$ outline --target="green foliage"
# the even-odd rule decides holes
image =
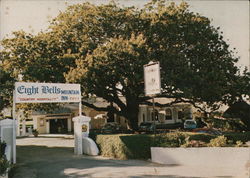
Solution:
[[[120,159],[150,159],[150,147],[202,147],[213,147],[236,146],[244,146],[245,140],[245,136],[250,138],[250,133],[231,133],[230,135],[235,137],[233,138],[239,140],[229,140],[229,135],[225,136],[215,136],[207,134],[201,134],[185,132],[176,132],[174,133],[170,133],[158,134],[154,140],[154,135],[145,135],[123,134],[118,134],[114,135],[108,134],[105,135],[101,134],[91,133],[90,137],[95,140],[100,150],[101,155],[106,157],[110,157]]]
[[[0,158],[4,156],[5,152],[6,144],[5,142],[1,142],[1,139],[0,141]]]
[[[225,119],[221,119],[212,117],[211,117],[204,119],[206,118],[201,119],[199,118],[195,121],[197,121],[199,125],[203,125],[203,124],[205,120],[206,126],[210,126],[210,127],[219,129],[223,131],[229,132],[230,131],[242,131],[247,129],[246,125],[239,119],[233,119],[229,118]]]
[[[227,145],[227,136],[226,138],[223,134],[223,136],[219,136],[216,138],[212,139],[208,145],[208,146],[213,147],[223,147]]]
[[[57,82],[77,82],[81,83],[83,95],[87,97],[94,96],[100,97],[114,104],[110,109],[116,114],[125,117],[132,129],[137,129],[138,121],[139,104],[147,102],[149,98],[144,96],[143,65],[151,61],[160,61],[161,67],[162,97],[175,98],[177,103],[183,101],[193,103],[207,103],[205,109],[217,110],[219,101],[226,103],[235,99],[239,94],[240,88],[234,88],[235,85],[239,86],[249,80],[238,75],[239,70],[235,65],[238,59],[234,56],[234,52],[229,50],[229,46],[223,39],[222,33],[219,29],[212,26],[209,19],[199,14],[190,12],[187,3],[183,2],[178,5],[164,1],[152,1],[140,10],[133,7],[120,7],[114,3],[98,6],[88,3],[73,5],[52,20],[49,29],[36,35],[28,34],[22,31],[14,32],[14,37],[2,41],[3,49],[0,54],[4,69],[11,72],[16,77],[22,73],[24,81]],[[87,105],[96,109],[94,105],[83,103]],[[98,109],[107,111],[107,107]],[[118,96],[124,96],[124,101]]]
[[[225,135],[225,138],[226,136],[228,140],[232,140],[234,144],[235,143],[238,141],[240,141],[244,143],[250,141],[250,132],[233,132],[231,133],[227,133],[223,134]]]
[[[189,138],[190,136],[190,140],[203,141],[201,142],[209,143],[211,139],[217,138],[216,137],[216,136],[208,134],[202,134],[198,133],[196,134],[192,133],[192,135],[190,132]]]
[[[205,143],[209,143],[211,139],[215,138],[217,137],[212,135],[206,134],[201,134],[185,132],[175,132],[173,133],[160,134],[158,135],[157,136],[156,146],[165,147],[191,147],[197,145],[201,146],[205,146]]]
[[[156,146],[165,147],[179,147],[183,144],[185,143],[185,139],[187,136],[185,133],[177,132],[173,133],[171,133],[161,134],[157,135],[156,144]]]
[[[9,166],[11,166],[9,162],[6,158],[5,156],[3,157],[1,157],[0,160],[0,176],[1,176],[7,173],[9,168],[11,167]]]
[[[185,143],[180,146],[183,147],[202,147],[206,146],[206,143],[202,141],[198,140],[190,140],[190,136],[189,136],[185,138]]]
[[[11,166],[10,163],[6,158],[5,153],[6,144],[5,142],[1,142],[0,140],[0,176],[1,176],[7,173],[8,169]]]
[[[14,86],[15,79],[12,77],[10,72],[5,71],[1,65],[0,63],[0,111],[5,107],[10,105],[12,102],[12,98]]]
[[[150,158],[150,147],[152,146],[153,142],[153,136],[149,135],[122,135],[118,134],[120,135],[97,135],[96,138],[96,142],[98,146],[100,149],[101,155],[107,157],[111,157],[121,159],[146,159]]]

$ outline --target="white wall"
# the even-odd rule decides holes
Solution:
[[[239,171],[239,174],[242,175],[242,173],[248,173],[250,166],[250,148],[223,147],[219,147],[189,148],[171,148],[155,147],[151,147],[151,154],[152,162],[170,165],[179,165],[190,166],[213,167],[217,167],[218,169],[221,167],[228,167]]]

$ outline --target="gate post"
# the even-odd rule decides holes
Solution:
[[[13,132],[16,126],[15,120],[7,119],[5,119],[0,121],[0,128],[1,126],[0,133],[1,141],[4,141],[7,145],[11,147],[11,158],[13,163],[16,163],[16,137],[15,132]]]
[[[73,118],[74,126],[74,138],[75,142],[74,149],[74,153],[78,155],[83,154],[82,143],[82,138],[84,137],[88,137],[89,131],[89,127],[90,117],[84,116],[78,116]]]

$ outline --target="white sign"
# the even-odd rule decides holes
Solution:
[[[45,103],[66,102],[81,102],[81,95],[80,84],[71,84],[51,83],[32,83],[16,82],[15,85],[15,102],[18,103]]]
[[[144,76],[145,90],[145,94],[148,95],[153,95],[161,93],[161,88],[160,71],[160,66],[159,62],[153,62],[146,65],[144,65]]]

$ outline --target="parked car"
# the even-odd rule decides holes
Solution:
[[[121,125],[117,124],[119,123],[113,122],[108,122],[110,123],[106,123],[101,129],[101,133],[120,133],[122,132]]]
[[[197,124],[195,120],[189,119],[187,120],[185,120],[184,125],[184,129],[193,129],[197,128]]]
[[[141,132],[146,132],[147,133],[155,131],[154,130],[154,123],[148,122],[142,122],[139,126],[139,127],[138,131]]]

